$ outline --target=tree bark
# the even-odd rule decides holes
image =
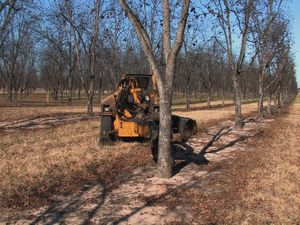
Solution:
[[[10,97],[8,97],[10,102],[12,102],[13,98],[12,100],[13,97],[12,95],[13,95],[12,91],[13,93],[13,86],[11,82],[10,85],[8,92],[8,96]]]
[[[172,176],[172,172],[171,149],[171,115],[172,115],[171,111],[171,107],[172,95],[169,93],[164,92],[160,97],[160,113],[159,134],[159,151],[158,153],[159,177],[163,177],[167,178]]]
[[[186,109],[189,110],[190,108],[190,91],[188,83],[185,88],[185,93],[186,105]]]
[[[271,91],[269,91],[268,98],[268,102],[267,113],[270,114],[271,114],[271,109],[272,99],[272,95]]]
[[[78,100],[82,99],[81,98],[81,87],[79,87],[78,90]]]
[[[72,80],[70,75],[69,74],[68,83],[68,104],[67,102],[68,106],[70,106],[72,105]]]
[[[94,115],[93,114],[93,94],[92,94],[88,96],[87,107],[87,114],[90,116]]]
[[[49,103],[50,94],[50,90],[47,90],[46,97],[46,102]]]
[[[211,107],[211,89],[210,87],[207,93],[207,108],[210,109]]]
[[[258,118],[261,119],[263,118],[263,107],[264,91],[264,82],[265,72],[265,68],[262,68],[262,69],[259,75],[259,88],[258,105]]]
[[[242,120],[241,105],[241,92],[240,87],[239,76],[236,74],[234,74],[233,77],[234,96],[235,110],[235,124],[237,128],[242,128],[243,126]]]
[[[223,71],[222,76],[222,107],[226,106],[225,105],[225,75]]]

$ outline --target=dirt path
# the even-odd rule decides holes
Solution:
[[[155,163],[150,163],[145,167],[137,168],[129,174],[121,175],[116,179],[121,184],[113,190],[106,190],[106,187],[102,184],[90,186],[85,186],[83,190],[70,196],[60,196],[55,204],[35,210],[28,211],[22,216],[23,220],[18,220],[16,224],[53,224],[57,223],[80,224],[162,224],[177,222],[180,224],[198,224],[194,219],[189,207],[176,206],[176,202],[167,203],[173,199],[173,194],[189,188],[195,188],[204,192],[217,193],[220,191],[220,187],[207,185],[206,182],[218,174],[222,172],[222,168],[211,169],[217,164],[224,161],[232,162],[232,159],[242,152],[248,151],[247,140],[254,139],[255,136],[261,135],[264,129],[272,124],[273,119],[267,119],[258,124],[253,118],[246,121],[243,131],[236,130],[233,126],[233,122],[229,120],[221,123],[208,129],[206,133],[200,133],[194,137],[187,143],[173,143],[173,157],[176,163],[174,170],[175,175],[170,179],[161,179],[155,177]],[[197,207],[198,215],[203,215],[203,222],[209,222],[210,215],[207,211],[206,206],[200,203]]]
[[[13,132],[19,130],[24,130],[41,129],[50,128],[58,126],[63,124],[75,122],[82,121],[94,118],[96,118],[96,116],[87,116],[86,114],[70,113],[64,113],[66,114],[61,114],[47,115],[35,118],[25,119],[19,120],[12,122],[0,122],[0,132],[2,131],[9,132]]]

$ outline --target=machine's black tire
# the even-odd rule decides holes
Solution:
[[[99,144],[102,145],[111,145],[113,142],[114,138],[109,133],[113,128],[113,117],[109,115],[102,115],[101,118],[101,125],[100,129]]]
[[[112,116],[102,115],[101,118],[101,134],[111,131],[112,131],[113,120]]]
[[[153,120],[153,123],[149,124],[150,130],[151,135],[150,133],[151,146],[153,146],[151,147],[158,145],[159,135],[159,128],[158,121],[156,124]]]

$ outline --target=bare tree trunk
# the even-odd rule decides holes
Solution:
[[[15,88],[14,90],[14,100],[17,101],[18,99],[18,92]]]
[[[171,157],[171,141],[170,143],[171,137],[171,107],[172,95],[164,92],[160,97],[160,113],[159,134],[159,152],[158,156],[159,174],[160,177],[170,177],[172,176]]]
[[[267,113],[270,114],[271,114],[271,109],[272,99],[272,95],[271,91],[269,91],[268,98],[268,102]]]
[[[186,105],[186,109],[189,110],[190,108],[190,94],[189,85],[187,84],[185,88],[185,93]]]
[[[92,94],[88,96],[87,109],[87,114],[91,116],[93,115],[93,95],[95,94]]]
[[[264,92],[263,88],[264,82],[263,84],[265,74],[264,72],[264,68],[263,68],[259,75],[259,90],[258,107],[258,118],[261,119],[262,119],[263,115],[263,104]]]
[[[210,109],[211,107],[211,89],[210,87],[207,93],[207,108]]]
[[[20,90],[20,100],[23,100],[23,95],[24,91],[22,90]]]
[[[68,83],[68,95],[67,100],[68,98],[67,102],[68,106],[71,106],[72,104],[72,80],[70,75],[69,74]]]
[[[282,91],[279,91],[278,100],[278,104],[279,108],[282,108],[283,106],[283,96]]]
[[[87,112],[88,115],[93,115],[93,106],[94,90],[95,83],[94,80],[94,76],[93,74],[90,78],[90,88],[88,94]],[[94,68],[95,70],[94,66],[92,69],[93,71],[92,73],[94,74]],[[93,65],[95,66],[94,62]]]
[[[61,88],[60,93],[60,100],[62,104],[63,101],[63,90]]]
[[[103,76],[102,71],[100,74],[99,87],[99,91],[98,89],[99,93],[99,103],[103,102],[102,101],[102,84],[103,78],[102,80]]]
[[[81,87],[79,87],[78,90],[78,98],[80,101],[81,97]]]
[[[222,78],[222,107],[226,106],[225,105],[225,75],[223,71],[222,75],[223,73]]]
[[[8,97],[10,102],[12,102],[13,98],[12,100],[13,95],[12,97],[13,93],[12,94],[13,90],[13,86],[12,83],[10,83],[10,87],[8,89]]]
[[[53,96],[55,101],[59,100],[58,99],[58,90],[54,90],[54,96]]]
[[[226,106],[225,105],[225,101],[224,91],[224,89],[222,92],[222,107]]]
[[[46,102],[49,103],[50,94],[50,90],[47,90],[46,97]]]
[[[241,91],[240,89],[239,78],[237,74],[234,74],[233,77],[234,96],[235,110],[235,123],[237,128],[242,128],[243,124],[242,122],[241,105]]]

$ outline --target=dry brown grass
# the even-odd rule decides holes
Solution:
[[[97,180],[102,180],[106,182],[111,179],[127,167],[129,166],[142,164],[151,160],[151,153],[148,145],[144,146],[139,143],[128,143],[120,142],[111,147],[99,147],[97,144],[97,138],[99,134],[99,121],[96,119],[73,124],[69,124],[55,128],[36,131],[26,131],[11,133],[1,133],[0,146],[0,206],[4,207],[21,206],[31,206],[45,202],[55,198],[56,194],[63,192],[69,192],[80,187],[85,183],[93,182]],[[178,114],[196,119],[198,124],[204,125],[216,120],[227,119],[233,115],[233,107],[226,108],[187,112],[180,112]],[[1,118],[8,116],[15,119],[24,116],[30,117],[45,113],[68,112],[76,110],[80,112],[86,108],[78,107],[50,107],[44,108],[34,107],[32,108],[22,108],[17,112],[13,108],[5,112],[1,111]],[[248,112],[256,110],[256,104],[243,105],[244,111]]]
[[[241,207],[237,207],[235,211],[232,212],[231,217],[240,218],[243,224],[300,224],[300,141],[299,137],[300,129],[300,104],[293,106],[288,116],[280,121],[280,125],[273,130],[271,139],[266,139],[264,143],[260,143],[259,149],[263,152],[261,156],[262,158],[261,167],[255,169],[251,172],[251,176],[247,185],[242,195]]]
[[[39,106],[37,107],[0,107],[0,122],[4,122],[7,121],[12,122],[16,120],[43,116],[51,114],[64,113],[86,113],[86,107],[84,106],[45,106],[43,107]],[[95,113],[99,113],[101,109],[97,106],[93,108]]]
[[[81,184],[101,180],[105,181],[112,178],[110,174],[119,172],[127,166],[133,165],[137,165],[149,160],[150,152],[136,151],[139,143],[117,143],[116,146],[108,147],[98,147],[97,142],[99,124],[98,120],[94,120],[79,123],[66,125],[58,128],[32,132],[19,132],[12,134],[1,134],[0,147],[0,205],[9,207],[16,206],[30,206],[41,203],[42,200],[48,201],[47,198],[52,199],[55,195],[64,191],[70,191],[76,188],[80,188]],[[127,158],[128,165],[124,164],[123,157]],[[136,158],[130,156],[134,151]]]
[[[63,113],[86,113],[87,109],[85,105],[86,103],[85,99],[81,99],[81,102],[74,101],[74,104],[71,106],[66,106],[67,102],[61,103],[59,101],[47,104],[44,98],[44,93],[39,94],[35,93],[28,98],[22,101],[16,102],[8,103],[6,99],[0,93],[0,104],[4,105],[6,106],[0,106],[0,122],[8,122],[6,121],[12,122],[16,120],[45,116],[45,115]],[[191,108],[205,108],[207,103],[203,103],[199,103],[191,104]],[[211,102],[211,106],[214,107],[221,106],[222,102],[223,101],[217,100]],[[173,110],[180,110],[185,108],[184,104],[178,105],[173,106]],[[100,113],[100,107],[98,102],[94,106],[94,113]],[[225,105],[229,105],[232,104],[232,100],[225,100]],[[208,113],[204,109],[203,113]],[[14,106],[18,104],[21,106]],[[12,104],[13,106],[8,106]],[[222,108],[219,109],[222,110]]]
[[[232,106],[228,107],[220,108],[208,110],[197,110],[186,112],[174,112],[174,114],[195,119],[197,122],[198,128],[202,128],[206,126],[207,124],[211,124],[211,122],[214,122],[222,120],[229,119],[233,118],[234,114],[234,108],[235,107]],[[247,115],[248,114],[256,111],[257,109],[257,103],[252,103],[250,104],[246,104],[242,106],[242,110],[243,114]]]
[[[190,104],[190,107],[193,108],[206,107],[207,105],[207,103],[206,102],[202,102],[200,103],[194,103]],[[211,107],[221,106],[222,105],[222,101],[220,100],[213,100],[215,101],[211,101]],[[179,105],[175,105],[171,108],[176,109],[182,109],[186,108],[186,105],[185,104],[181,104]],[[231,100],[227,100],[227,98],[224,102],[225,105],[231,104],[234,102]]]

